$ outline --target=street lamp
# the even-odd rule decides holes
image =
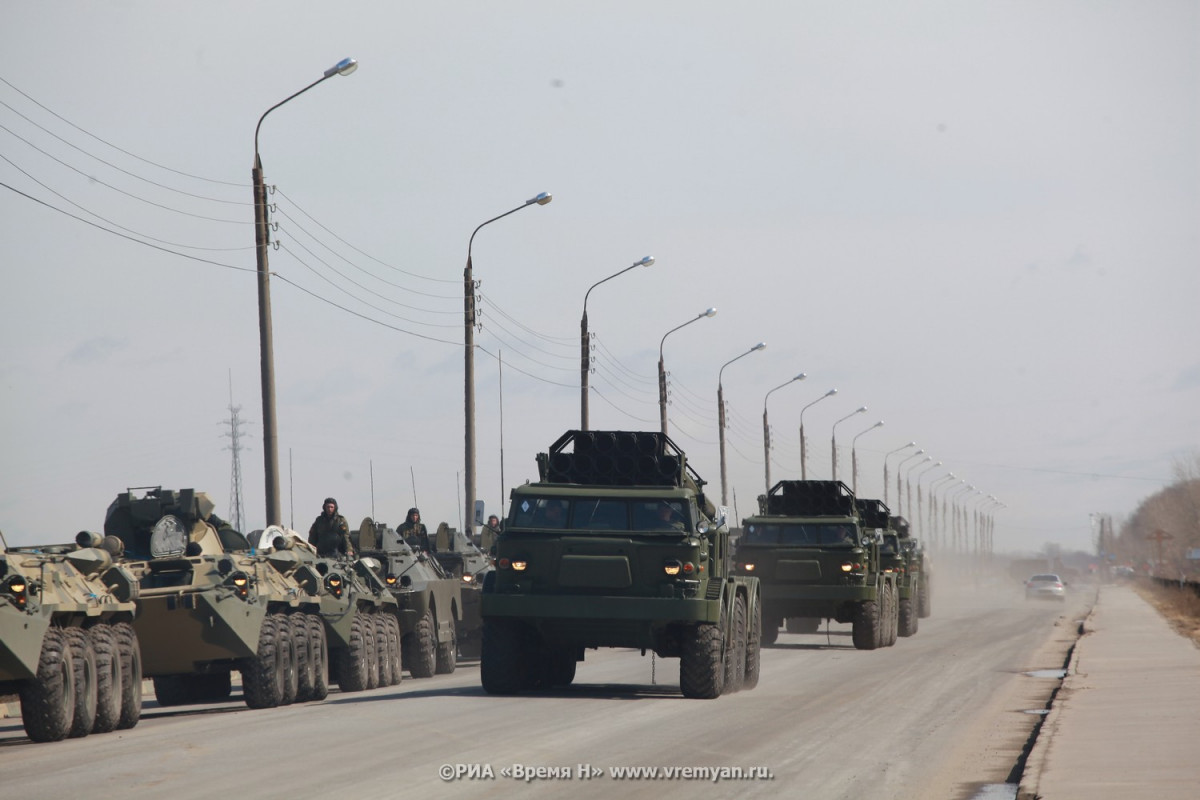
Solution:
[[[914,529],[920,529],[920,535],[924,535],[924,531],[921,528],[921,520],[923,504],[922,497],[922,489],[920,482],[924,477],[935,469],[941,466],[943,462],[938,461],[917,473],[916,481],[917,485],[917,511],[915,519],[909,520],[913,525]],[[911,502],[909,512],[912,513]]]
[[[932,482],[929,488],[930,505],[930,509],[926,519],[926,523],[929,529],[931,538],[931,545],[941,545],[937,523],[937,502],[935,493],[939,487],[938,485],[946,481],[951,481],[956,479],[955,474],[951,472]]]
[[[800,414],[800,424],[799,429],[801,453],[801,476],[803,480],[807,480],[806,469],[806,438],[804,430],[803,417],[804,411],[808,408],[826,398],[837,394],[838,390],[834,388],[829,390],[823,395],[802,408]]]
[[[711,307],[684,323],[668,331],[660,341],[660,357],[658,364],[659,399],[660,411],[660,430],[664,436],[668,433],[667,412],[666,374],[664,363],[663,346],[667,337],[674,332],[701,319],[715,316],[717,312],[716,307]]]
[[[551,194],[543,192],[526,201],[521,205],[477,225],[469,240],[467,261],[464,271],[464,399],[465,433],[465,467],[464,486],[467,530],[469,534],[473,533],[474,508],[476,493],[475,397],[474,352],[475,348],[474,335],[476,320],[475,293],[475,282],[473,276],[472,251],[474,237],[483,227],[531,205],[545,205],[553,200]]]
[[[720,464],[721,484],[721,503],[723,507],[728,504],[727,495],[727,487],[725,441],[725,410],[723,396],[723,370],[732,363],[756,351],[762,350],[767,346],[765,342],[759,342],[747,351],[723,364],[719,371],[718,390],[718,409]]]
[[[915,441],[911,441],[901,447],[886,453],[883,461],[884,465],[883,473],[884,489],[884,504],[888,505],[888,474],[887,459],[892,455],[917,445]]]
[[[766,493],[769,494],[771,486],[770,475],[770,439],[767,408],[767,398],[775,391],[796,382],[806,378],[806,373],[802,372],[791,379],[767,392],[764,398],[763,427],[765,472]]]
[[[844,421],[849,419],[859,413],[863,413],[867,411],[867,406],[861,406],[853,412],[835,422],[832,428],[831,440],[832,458],[832,480],[837,481],[837,461],[836,438],[836,429],[837,425]]]
[[[279,476],[273,353],[273,342],[268,263],[269,228],[265,185],[259,149],[259,134],[263,121],[272,111],[334,75],[349,75],[357,68],[358,62],[351,58],[346,58],[326,70],[321,78],[267,109],[257,121],[254,138],[254,163],[252,173],[255,219],[261,386],[263,413],[264,467],[266,510],[266,525],[282,524],[279,493]]]
[[[974,485],[961,485],[956,489],[947,493],[945,502],[949,504],[952,518],[952,535],[956,544],[955,550],[965,550],[965,545],[964,538],[961,533],[960,517],[959,500],[968,493],[975,490]]]
[[[852,438],[852,490],[857,497],[857,464],[855,444],[857,439],[869,432],[884,425],[884,421],[880,420],[869,428],[861,432]]]
[[[590,347],[587,316],[587,302],[591,291],[601,284],[639,266],[647,267],[655,263],[655,258],[651,256],[646,256],[627,267],[592,285],[585,294],[580,326],[581,330],[581,430],[589,430],[589,386],[590,360]]]
[[[932,457],[927,455],[926,457],[916,464],[909,468],[908,472],[905,476],[905,482],[907,498],[907,503],[911,513],[912,500],[911,485],[910,478],[913,470],[917,469],[923,463],[932,461]],[[902,515],[903,509],[902,496],[898,489],[897,504],[897,515]],[[900,478],[900,465],[897,466],[897,477]]]
[[[919,449],[908,457],[903,459],[898,463],[896,468],[897,482],[897,502],[898,506],[901,505],[902,495],[902,488],[901,483],[900,468],[908,461],[925,453],[925,449]]]

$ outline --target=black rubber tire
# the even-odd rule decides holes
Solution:
[[[92,733],[106,733],[116,729],[121,717],[123,682],[121,653],[116,634],[110,625],[102,623],[94,626],[88,631],[95,652],[97,675],[97,708]]]
[[[20,690],[20,701],[22,720],[27,735],[33,742],[50,742],[64,740],[70,731],[74,716],[75,694],[74,666],[70,645],[62,630],[57,628],[49,628],[43,638],[36,677],[22,682]]]
[[[919,586],[919,592],[918,615],[921,618],[928,618],[931,614],[931,584],[927,573],[921,575]]]
[[[436,647],[435,664],[435,674],[450,674],[455,671],[457,655],[457,637],[455,620],[452,614],[447,623],[450,633],[449,642],[439,642]]]
[[[723,693],[725,680],[724,639],[723,632],[726,621],[723,611],[720,624],[699,623],[686,629],[682,637],[680,664],[680,686],[684,697],[700,699],[715,699]]]
[[[338,685],[342,692],[354,692],[363,691],[367,688],[368,676],[367,635],[364,630],[362,615],[356,615],[352,623],[349,645],[334,652]]]
[[[386,622],[387,640],[390,660],[393,666],[390,685],[399,685],[402,681],[402,674],[403,670],[401,648],[401,637],[398,617],[389,611],[385,611],[382,616]]]
[[[207,703],[223,702],[229,699],[232,691],[231,676],[227,670],[194,676],[193,680],[194,702]]]
[[[774,645],[777,641],[782,623],[782,619],[763,616],[762,620],[761,637],[761,644],[765,646]]]
[[[288,621],[291,628],[291,636],[293,649],[296,657],[296,671],[297,677],[296,702],[307,702],[313,698],[315,682],[313,644],[311,640],[307,614],[302,612],[296,612],[288,615]]]
[[[434,621],[432,608],[418,621],[414,630],[402,639],[404,664],[413,678],[428,678],[435,674],[436,664],[436,642]]]
[[[97,711],[97,672],[95,652],[88,634],[83,628],[70,628],[65,631],[72,651],[75,673],[75,709],[69,738],[85,738],[91,731],[94,725]]]
[[[909,637],[916,634],[919,626],[918,616],[916,612],[916,602],[912,597],[900,599],[899,606],[898,635],[901,637]]]
[[[561,648],[552,652],[548,663],[549,671],[549,685],[553,687],[565,687],[571,685],[575,679],[577,664],[573,651],[565,648]]]
[[[516,694],[522,687],[522,673],[524,645],[516,624],[510,622],[484,619],[482,630],[482,646],[480,670],[481,683],[485,691],[490,694]]]
[[[878,601],[864,601],[856,606],[852,627],[852,639],[855,648],[859,650],[875,650],[880,644],[880,614]]]
[[[376,647],[379,664],[379,688],[394,685],[393,672],[401,667],[393,662],[391,648],[389,642],[389,633],[388,620],[385,615],[375,612],[373,618],[376,635]]]
[[[732,623],[729,630],[729,638],[725,650],[725,681],[722,694],[731,694],[741,690],[744,684],[746,651],[747,621],[746,605],[744,596],[739,594],[735,597]]]
[[[362,622],[362,627],[366,637],[365,647],[367,666],[367,675],[366,690],[376,689],[381,685],[380,681],[381,667],[379,647],[379,638],[375,615],[359,611],[358,615]]]
[[[329,686],[329,657],[324,620],[317,614],[306,614],[307,622],[308,636],[313,667],[313,689],[309,699],[315,701],[323,700],[328,696]]]
[[[112,626],[117,639],[122,661],[122,698],[120,719],[117,726],[119,730],[130,729],[137,725],[141,714],[143,698],[143,678],[140,646],[135,629],[129,622],[121,622]]]
[[[291,642],[279,629],[279,615],[269,614],[263,619],[256,656],[244,660],[241,666],[244,700],[249,708],[270,708],[282,705],[285,694],[286,674],[288,670],[287,660],[291,657],[287,654],[287,642]]]
[[[898,638],[899,600],[899,591],[897,586],[893,584],[889,586],[889,622],[885,629],[887,638],[885,645],[886,647],[894,646]]]
[[[786,632],[794,634],[813,634],[819,631],[822,619],[814,617],[788,617],[785,622],[786,628]]]
[[[156,701],[160,707],[172,707],[197,702],[191,675],[160,675],[152,678]]]
[[[755,689],[759,681],[761,665],[761,646],[762,624],[761,603],[754,603],[754,609],[749,614],[747,630],[745,668],[743,688],[747,690]]]
[[[282,687],[281,700],[281,705],[289,705],[296,701],[298,690],[298,664],[296,650],[292,634],[292,628],[288,613],[277,613],[272,615],[276,618],[276,625],[282,650],[280,682]]]

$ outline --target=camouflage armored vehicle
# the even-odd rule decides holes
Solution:
[[[34,742],[47,742],[134,727],[139,720],[142,706],[141,657],[133,621],[137,583],[101,546],[100,535],[83,532],[74,544],[0,549],[0,694],[19,693],[24,731]]]
[[[330,682],[336,683],[344,693],[400,684],[401,680],[400,630],[396,602],[389,587],[381,577],[382,564],[372,557],[327,558],[318,556],[315,549],[295,531],[272,525],[264,531],[251,533],[248,539],[258,553],[289,550],[303,562],[312,565],[322,578],[319,613],[325,629],[310,631],[304,651],[299,653],[298,698],[320,700],[327,696]]]
[[[775,643],[784,619],[802,618],[788,628],[794,632],[814,631],[822,619],[852,624],[854,647],[869,650],[893,644],[898,612],[896,576],[883,570],[880,559],[881,529],[886,528],[887,508],[877,500],[857,502],[848,487],[840,481],[783,480],[759,498],[760,514],[744,520],[736,555],[736,574],[758,576],[763,588],[763,643]]]
[[[457,631],[458,653],[465,658],[478,658],[481,652],[482,634],[481,600],[482,584],[487,574],[493,570],[491,559],[463,533],[442,522],[437,529],[435,556],[444,571],[449,575],[461,579],[462,615]]]
[[[483,627],[481,681],[488,694],[507,694],[529,689],[570,684],[587,648],[612,647],[649,649],[661,658],[680,658],[680,688],[687,698],[712,698],[758,684],[761,613],[757,579],[732,575],[726,514],[714,508],[703,492],[704,482],[687,463],[685,455],[667,436],[654,432],[568,431],[537,459],[540,481],[514,488],[505,527],[495,544],[496,570],[485,577],[482,599]]]
[[[107,509],[104,532],[122,543],[124,566],[138,579],[138,616],[133,624],[141,642],[144,674],[153,678],[157,701],[163,706],[223,700],[230,695],[231,671],[241,672],[244,700],[250,708],[271,707],[314,698],[316,693],[300,693],[299,679],[308,669],[300,660],[322,644],[310,641],[324,628],[319,613],[324,580],[314,567],[288,548],[263,555],[252,554],[247,539],[213,514],[213,503],[203,492],[144,487],[121,493]]]
[[[354,539],[360,555],[377,559],[381,565],[381,572],[396,601],[401,637],[402,664],[415,679],[454,672],[457,662],[457,626],[462,618],[462,580],[447,574],[435,558],[426,552],[414,550],[393,528],[366,517]]]

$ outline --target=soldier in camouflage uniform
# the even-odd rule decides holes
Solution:
[[[414,507],[409,509],[406,520],[400,527],[397,532],[406,543],[415,550],[422,550],[428,552],[432,550],[426,527],[421,521],[420,509]]]
[[[324,502],[323,513],[317,517],[310,529],[308,541],[316,547],[319,557],[353,557],[354,552],[347,521],[338,511],[337,501],[331,497],[327,497]]]

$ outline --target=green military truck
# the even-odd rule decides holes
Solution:
[[[19,693],[22,720],[26,733],[35,743],[131,728],[139,722],[142,705],[141,659],[137,636],[132,625],[138,588],[132,575],[115,562],[98,535],[85,532],[78,535],[75,545],[0,548],[0,694]]]
[[[888,509],[878,501],[856,501],[850,489],[841,481],[783,480],[772,487],[767,495],[759,497],[760,514],[745,519],[735,558],[735,574],[759,577],[763,598],[763,642],[770,645],[777,640],[780,626],[789,619],[789,632],[815,631],[821,620],[828,619],[853,625],[852,641],[857,649],[870,650],[893,644],[898,618],[896,574],[886,572],[881,564],[880,547]]]
[[[759,582],[752,576],[733,576],[727,520],[703,494],[704,482],[688,464],[684,453],[666,436],[656,432],[590,431],[567,431],[546,452],[538,455],[539,481],[514,488],[505,527],[495,544],[496,569],[485,577],[482,598],[483,627],[481,681],[489,694],[513,694],[522,690],[571,684],[586,649],[604,647],[650,650],[661,658],[679,658],[680,689],[687,698],[712,698],[758,684],[760,624]]]
[[[919,627],[920,598],[924,587],[923,554],[916,539],[912,537],[908,521],[902,516],[890,516],[888,522],[888,528],[885,532],[882,552],[885,568],[896,573],[899,600],[898,617],[898,636],[903,637],[915,636]]]

